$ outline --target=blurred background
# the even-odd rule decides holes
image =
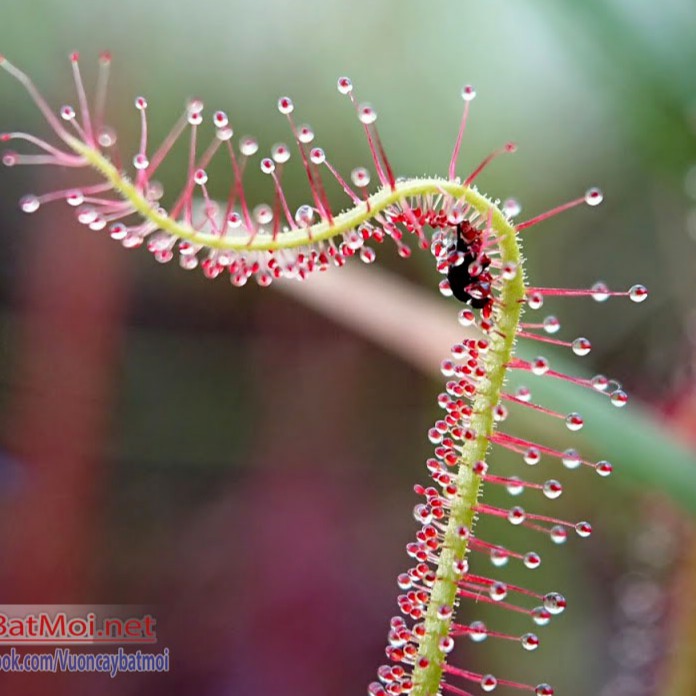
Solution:
[[[1,12],[0,51],[28,72],[54,107],[74,101],[67,53],[80,49],[85,78],[94,80],[98,51],[109,48],[115,57],[108,121],[118,128],[122,152],[133,151],[138,133],[133,97],[146,96],[153,138],[164,135],[190,96],[229,112],[237,134],[258,135],[262,152],[290,136],[275,107],[277,97],[288,93],[339,171],[368,163],[368,152],[350,107],[335,91],[336,76],[350,74],[360,98],[376,105],[382,136],[398,175],[445,174],[461,111],[460,87],[470,81],[478,90],[462,153],[468,168],[509,139],[520,149],[485,171],[479,185],[493,197],[520,199],[524,218],[575,197],[596,183],[606,194],[600,210],[581,208],[530,232],[524,242],[534,285],[587,287],[599,278],[620,289],[641,281],[652,291],[648,303],[547,302],[542,312],[560,315],[563,338],[587,335],[595,347],[582,366],[618,378],[635,398],[620,416],[623,430],[592,431],[617,414],[599,397],[582,412],[589,425],[570,443],[564,429],[529,421],[524,432],[561,448],[572,445],[617,464],[617,475],[603,484],[589,471],[568,472],[547,461],[544,473],[568,485],[562,500],[539,508],[570,519],[591,519],[597,531],[592,539],[558,548],[508,525],[487,524],[497,543],[541,552],[545,567],[529,578],[511,565],[498,573],[540,591],[562,590],[572,609],[540,633],[542,647],[531,655],[515,645],[463,644],[455,663],[500,677],[554,684],[559,695],[668,696],[696,693],[695,515],[696,509],[696,393],[693,380],[696,334],[696,7],[691,0],[555,0],[407,2],[239,0],[161,1],[5,0]],[[105,235],[79,227],[66,207],[55,204],[28,218],[16,207],[19,196],[84,181],[66,172],[18,168],[0,171],[1,301],[0,601],[4,603],[143,604],[158,617],[160,642],[173,652],[169,675],[0,677],[1,693],[334,696],[362,694],[382,660],[388,620],[396,611],[396,575],[409,565],[403,547],[414,535],[412,483],[426,483],[427,429],[437,416],[437,360],[427,373],[398,348],[432,328],[433,316],[408,324],[390,341],[377,341],[360,321],[342,322],[274,289],[242,288],[157,263],[144,251],[127,253]],[[379,289],[382,275],[397,274],[455,323],[456,304],[439,296],[431,256],[421,253],[404,262],[385,244],[374,267],[375,303],[399,317],[410,294]],[[4,73],[0,77],[0,130],[48,131],[21,88]],[[484,618],[492,628],[515,628],[506,616],[464,603],[461,622]],[[295,160],[285,176],[291,208],[307,201],[308,192]],[[164,188],[180,186],[185,153],[180,151],[163,174]],[[269,183],[253,173],[248,184],[251,201],[269,200]],[[223,158],[209,169],[214,195],[226,196]],[[519,459],[495,453],[499,471],[520,471]],[[571,405],[577,392],[565,389],[553,396]],[[506,504],[507,495],[491,492],[490,502]],[[338,302],[352,303],[350,281]],[[651,446],[630,447],[641,432]],[[449,344],[431,348],[445,358]]]

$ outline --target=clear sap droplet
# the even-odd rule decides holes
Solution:
[[[490,692],[494,690],[497,686],[498,682],[496,677],[491,674],[486,674],[481,676],[481,680],[480,683],[481,687],[484,692]]]
[[[489,555],[492,565],[496,567],[503,567],[508,563],[510,554],[508,550],[502,547],[494,547],[490,551]]]
[[[603,200],[603,192],[598,188],[595,187],[588,189],[585,195],[585,202],[590,206],[596,206],[600,204]]]
[[[36,212],[40,206],[40,202],[38,198],[34,195],[26,195],[20,199],[20,209],[24,212],[30,214]]]
[[[112,225],[110,229],[109,233],[112,239],[119,240],[123,240],[128,233],[128,228],[122,223],[117,222]]]
[[[369,125],[375,122],[377,118],[377,114],[373,107],[369,104],[365,103],[360,105],[358,109],[358,117],[361,122],[365,125]]]
[[[567,538],[567,531],[562,525],[556,525],[549,530],[549,535],[553,543],[558,544],[562,544],[566,542]]]
[[[539,639],[535,634],[531,633],[526,633],[520,637],[520,641],[523,648],[528,651],[532,651],[537,649],[539,645]]]
[[[482,460],[478,460],[473,464],[472,470],[476,475],[480,476],[484,476],[488,471],[488,464]]]
[[[105,148],[112,147],[117,141],[117,135],[115,130],[109,127],[102,127],[99,132],[97,137],[99,145]]]
[[[601,460],[596,463],[595,468],[597,474],[603,477],[609,476],[613,472],[613,467],[611,463],[605,460]]]
[[[583,538],[586,538],[590,536],[592,532],[592,528],[591,524],[585,521],[581,521],[583,522],[578,522],[575,526],[575,530],[578,535]]]
[[[440,605],[437,610],[437,616],[440,620],[444,620],[450,618],[453,613],[452,607],[448,605]]]
[[[561,459],[562,463],[566,468],[571,470],[576,469],[582,464],[582,460],[577,450],[573,449],[566,449],[563,453]]]
[[[267,204],[260,204],[255,207],[253,212],[256,222],[261,225],[266,225],[270,223],[273,219],[273,211],[271,207]]]
[[[513,496],[518,496],[523,492],[524,488],[521,481],[518,477],[510,477],[510,481],[505,486],[508,493]]]
[[[523,457],[526,464],[531,465],[535,465],[539,463],[541,456],[540,450],[535,447],[530,447],[525,450]]]
[[[277,104],[279,112],[282,114],[288,114],[292,113],[294,109],[294,105],[292,100],[288,97],[280,97]]]
[[[588,354],[591,350],[591,345],[590,341],[586,338],[582,337],[577,337],[572,343],[572,349],[575,354],[582,357]]]
[[[647,289],[642,285],[638,284],[631,287],[629,291],[629,296],[632,301],[638,303],[643,302],[648,297],[648,293]]]
[[[560,323],[556,316],[551,315],[544,318],[543,323],[544,331],[548,334],[553,334],[557,333],[560,329]]]
[[[134,156],[133,161],[133,166],[138,170],[142,170],[146,169],[149,165],[149,161],[144,153],[139,153]]]
[[[311,143],[314,139],[315,135],[313,129],[308,125],[306,124],[299,127],[298,132],[298,138],[301,143],[306,144]]]
[[[447,220],[450,225],[454,226],[458,225],[464,221],[465,217],[464,213],[464,209],[459,205],[454,205],[447,216]]]
[[[275,162],[270,158],[266,157],[262,158],[259,165],[261,170],[264,174],[272,174],[275,170]]]
[[[300,205],[295,212],[295,222],[301,227],[305,228],[310,226],[314,223],[315,211],[310,205]]]
[[[544,298],[542,294],[537,292],[535,292],[528,295],[527,300],[527,304],[531,310],[535,310],[539,309],[543,306]]]
[[[550,612],[546,608],[542,606],[538,606],[531,610],[531,615],[533,620],[536,625],[542,626],[546,625],[550,622],[551,616]]]
[[[317,165],[324,163],[326,159],[324,149],[316,147],[318,148],[313,148],[310,152],[310,158],[311,162]]]
[[[66,121],[70,121],[74,120],[76,115],[74,110],[72,106],[66,105],[60,108],[60,115],[62,119]]]
[[[344,233],[344,240],[347,247],[355,251],[361,248],[364,244],[364,240],[361,234],[357,230],[353,229]]]
[[[517,274],[517,265],[512,262],[508,262],[503,265],[501,272],[503,279],[507,280],[511,280],[515,278]]]
[[[542,489],[545,496],[550,499],[557,499],[562,493],[562,486],[560,482],[554,479],[550,479],[545,482]]]
[[[448,280],[442,280],[439,284],[439,289],[441,294],[446,297],[452,297],[453,293]]]
[[[185,255],[181,254],[179,258],[179,263],[181,268],[185,270],[191,270],[195,269],[198,265],[198,258],[194,255]]]
[[[242,223],[242,217],[239,213],[232,211],[228,216],[227,220],[228,226],[232,229],[236,229],[240,227]]]
[[[337,84],[337,88],[340,93],[344,95],[348,94],[352,91],[353,87],[352,82],[348,77],[343,76],[338,79]]]
[[[459,576],[463,575],[467,573],[469,569],[469,565],[467,559],[455,559],[453,562],[453,569]]]
[[[618,408],[621,408],[625,406],[628,400],[627,393],[620,389],[618,389],[611,393],[610,398],[612,405]]]
[[[508,411],[506,407],[502,404],[498,404],[495,408],[493,412],[493,417],[496,422],[501,422],[507,419],[508,415]]]
[[[440,369],[443,376],[449,377],[454,374],[455,369],[453,361],[445,359],[441,363],[441,367]]]
[[[97,215],[96,211],[92,208],[88,206],[84,206],[77,209],[77,219],[81,224],[88,225],[96,219]]]
[[[469,635],[470,639],[474,642],[481,642],[486,639],[488,635],[486,626],[483,622],[479,621],[475,621],[469,624]]]
[[[578,412],[574,412],[567,415],[565,419],[565,423],[567,428],[571,431],[579,431],[583,427],[584,421]]]
[[[445,654],[449,653],[453,650],[454,646],[454,640],[449,636],[445,636],[440,638],[438,646],[440,651]]]
[[[563,612],[566,607],[566,601],[562,594],[555,592],[547,593],[543,598],[543,606],[553,615],[557,615]]]
[[[351,173],[351,180],[356,187],[362,188],[368,186],[370,182],[370,174],[366,168],[362,167],[358,167],[353,169]]]
[[[515,394],[516,398],[524,402],[529,402],[531,398],[531,392],[526,386],[521,386],[517,388]]]
[[[549,684],[545,683],[540,683],[542,684],[537,685],[534,690],[535,696],[554,696],[554,690]]]
[[[254,138],[249,136],[245,136],[240,140],[239,145],[239,149],[242,155],[247,156],[251,156],[255,154],[258,150],[258,142]]]
[[[541,564],[541,558],[537,553],[533,552],[529,552],[524,555],[523,560],[524,565],[529,569],[534,569],[538,568]]]
[[[360,259],[365,263],[369,264],[374,262],[376,258],[376,253],[372,248],[363,246],[360,250],[359,255],[360,253]]]
[[[600,281],[595,283],[591,288],[591,293],[594,300],[598,302],[603,302],[607,300],[610,296],[608,288],[606,284]]]
[[[435,428],[430,428],[428,432],[428,437],[429,441],[433,444],[438,444],[442,441],[443,437],[439,430]]]
[[[286,163],[290,158],[291,154],[290,150],[286,144],[282,143],[278,143],[272,146],[271,155],[273,159],[276,163],[281,164]]]
[[[468,309],[462,309],[458,314],[458,321],[462,326],[467,327],[472,326],[475,322],[475,316],[472,310]]]
[[[520,214],[522,209],[521,205],[516,199],[512,198],[507,198],[503,203],[502,209],[504,213],[508,218],[512,218]]]
[[[599,374],[593,377],[591,381],[594,389],[598,391],[602,392],[606,390],[609,384],[609,379],[603,375]]]
[[[469,101],[473,100],[476,96],[476,92],[472,85],[467,84],[463,87],[461,91],[461,96],[464,101]]]
[[[213,115],[213,122],[216,128],[222,129],[227,127],[229,123],[228,115],[223,111],[216,111]]]
[[[105,219],[101,216],[97,216],[93,222],[89,223],[88,227],[94,231],[99,231],[105,228],[107,223]]]
[[[532,373],[539,376],[545,374],[549,369],[549,364],[547,359],[543,357],[538,357],[531,363],[531,369]]]
[[[66,201],[70,206],[75,207],[81,205],[84,201],[84,196],[80,190],[74,190],[69,192],[66,196]]]
[[[518,525],[522,524],[525,520],[526,514],[523,508],[519,506],[515,506],[508,511],[507,518],[510,523],[514,525]]]

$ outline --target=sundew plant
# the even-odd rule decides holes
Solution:
[[[277,109],[286,119],[291,146],[278,142],[266,156],[255,139],[238,137],[226,112],[207,113],[201,101],[190,101],[167,135],[158,141],[148,129],[148,102],[141,96],[133,101],[142,133],[135,152],[125,153],[105,115],[110,55],[101,55],[97,86],[92,94],[83,85],[77,54],[69,56],[76,87],[76,103],[53,110],[25,73],[0,56],[0,67],[23,85],[54,133],[50,140],[19,131],[2,133],[0,140],[18,148],[3,152],[3,165],[51,165],[89,170],[93,178],[80,187],[23,196],[20,207],[31,214],[49,202],[62,201],[74,208],[78,223],[103,232],[127,248],[145,247],[159,263],[174,261],[185,269],[200,268],[208,279],[225,278],[234,286],[305,280],[310,275],[358,261],[374,263],[376,246],[389,240],[405,259],[413,253],[430,254],[442,279],[438,286],[462,327],[463,336],[442,364],[443,386],[437,400],[442,415],[427,432],[434,451],[425,464],[431,483],[418,482],[414,489],[420,500],[412,512],[419,529],[406,548],[410,563],[397,578],[396,615],[389,624],[385,660],[366,689],[371,696],[428,696],[514,690],[548,696],[555,693],[542,674],[535,683],[523,683],[502,664],[493,675],[449,658],[458,641],[501,640],[533,652],[544,638],[536,633],[567,608],[561,588],[543,588],[543,540],[560,545],[593,532],[589,521],[565,518],[563,488],[556,478],[542,479],[535,473],[542,458],[565,470],[590,468],[601,478],[612,474],[611,462],[590,460],[573,447],[572,433],[584,427],[578,412],[560,413],[535,400],[529,389],[508,387],[510,372],[530,373],[594,392],[608,407],[624,407],[628,397],[617,381],[599,374],[590,379],[556,370],[542,354],[530,361],[515,352],[521,340],[536,346],[554,345],[582,358],[592,350],[588,338],[561,339],[559,319],[536,314],[548,296],[603,302],[616,295],[641,303],[648,295],[642,284],[615,290],[600,282],[585,288],[538,287],[526,275],[521,243],[541,225],[557,225],[556,215],[580,205],[598,206],[603,194],[596,188],[549,211],[521,220],[516,200],[501,201],[477,188],[478,176],[499,157],[516,151],[509,142],[472,167],[459,164],[467,122],[476,93],[471,85],[462,88],[463,113],[449,161],[436,176],[413,178],[394,171],[378,131],[376,109],[360,100],[349,77],[338,78],[337,88],[363,129],[370,165],[341,173],[317,142],[312,128],[298,121],[291,98],[278,98]],[[527,409],[540,419],[560,419],[570,432],[567,449],[558,449],[505,426],[509,410]],[[539,549],[509,548],[478,534],[476,522],[484,514],[539,532]],[[165,192],[157,178],[176,142],[185,140],[189,159],[179,192]],[[292,208],[283,188],[284,166],[292,156],[300,159],[307,186],[307,202]],[[230,195],[222,202],[209,195],[207,169],[213,157],[227,160]],[[268,177],[268,202],[248,200],[244,180],[250,167],[258,167]],[[499,606],[495,624],[463,620],[459,606],[465,602]],[[533,576],[526,585],[514,585],[496,578],[496,569],[509,563],[521,563]],[[486,491],[501,486],[514,498],[524,493],[530,504],[492,505]],[[502,475],[495,464],[502,449],[519,456],[519,475]],[[552,516],[535,512],[535,498],[558,499],[558,512]],[[325,188],[329,180],[345,193],[342,210],[332,206]],[[519,635],[507,626],[511,613],[527,616],[529,629]]]

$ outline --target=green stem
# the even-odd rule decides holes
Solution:
[[[471,427],[476,433],[476,438],[467,440],[462,452],[457,477],[457,496],[452,500],[449,520],[443,542],[425,621],[425,634],[420,644],[419,658],[427,658],[427,667],[416,666],[413,673],[414,687],[410,696],[432,696],[439,692],[445,656],[440,649],[440,639],[449,635],[452,619],[451,613],[447,618],[439,618],[438,611],[442,605],[454,608],[456,601],[457,584],[460,578],[454,566],[455,560],[466,558],[469,542],[458,533],[462,525],[472,531],[475,520],[474,509],[482,489],[482,478],[473,473],[472,467],[474,463],[485,458],[495,426],[493,410],[498,403],[512,353],[525,295],[521,253],[514,228],[494,209],[494,226],[499,236],[499,247],[502,261],[514,263],[518,269],[514,279],[504,282],[500,298],[500,312],[496,325],[498,333],[491,332],[490,346],[484,361],[486,376],[477,391],[473,404]]]
[[[74,138],[69,138],[71,147],[106,178],[120,195],[139,213],[156,227],[193,244],[222,250],[259,251],[300,247],[329,239],[355,228],[399,202],[418,196],[445,194],[468,204],[489,222],[496,233],[501,262],[514,264],[518,271],[511,280],[503,280],[499,301],[496,331],[491,332],[489,347],[484,359],[485,376],[474,399],[471,426],[477,436],[464,444],[457,477],[458,492],[453,500],[425,621],[425,635],[421,638],[419,656],[427,659],[414,667],[412,696],[431,696],[438,693],[446,655],[440,649],[440,639],[449,635],[453,616],[438,617],[439,606],[455,607],[458,577],[453,561],[466,558],[469,541],[457,532],[461,526],[472,530],[475,520],[475,507],[482,488],[482,478],[473,473],[472,464],[485,458],[494,429],[493,409],[498,403],[512,353],[525,295],[522,259],[515,228],[495,205],[479,192],[458,182],[439,178],[410,179],[396,183],[394,188],[382,188],[371,196],[368,201],[336,216],[332,223],[321,222],[307,229],[287,231],[274,240],[271,234],[260,232],[252,236],[238,238],[202,233],[159,212],[121,172],[100,153]]]
[[[502,213],[482,194],[457,182],[435,177],[410,179],[396,183],[394,189],[385,187],[373,194],[367,201],[334,217],[333,223],[321,222],[305,229],[285,231],[275,241],[270,233],[259,232],[255,235],[234,237],[203,233],[162,213],[104,156],[78,139],[70,137],[68,141],[73,150],[85,159],[87,163],[100,172],[122,198],[130,203],[139,214],[158,228],[193,244],[221,250],[234,250],[242,252],[287,249],[309,245],[335,237],[357,227],[393,205],[405,199],[422,195],[445,193],[470,205],[485,217],[493,209],[493,226],[499,231],[506,228],[513,230]]]

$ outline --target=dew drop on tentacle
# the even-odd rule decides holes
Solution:
[[[563,490],[562,485],[557,480],[551,479],[546,481],[543,485],[543,492],[546,497],[550,499],[557,499],[562,494]]]
[[[537,569],[541,564],[541,558],[537,553],[533,552],[527,552],[523,558],[523,562],[526,568],[531,569]]]
[[[76,117],[76,113],[72,106],[66,105],[60,108],[60,115],[63,120],[69,122],[73,121]]]
[[[566,427],[571,431],[577,431],[581,429],[584,425],[584,421],[580,414],[574,412],[567,415],[565,419]]]
[[[596,206],[602,203],[603,199],[603,193],[599,188],[593,187],[588,190],[585,195],[585,202],[590,206]]]
[[[539,645],[539,640],[536,634],[531,633],[527,633],[521,636],[520,641],[523,648],[528,651],[532,651],[537,649]]]
[[[40,202],[37,196],[31,195],[24,195],[20,200],[20,209],[24,212],[30,214],[36,212],[40,207]]]
[[[557,615],[563,612],[566,607],[566,600],[562,594],[555,592],[545,594],[542,601],[545,609],[553,615]]]
[[[514,198],[509,198],[504,201],[502,205],[502,209],[505,215],[510,219],[520,214],[522,210],[520,203]]]
[[[588,338],[580,337],[575,339],[572,343],[572,349],[575,355],[581,356],[585,356],[590,353],[591,349],[591,344]]]
[[[369,104],[365,103],[358,106],[358,116],[360,121],[365,125],[370,125],[374,123],[377,119],[377,114],[374,108]]]
[[[502,567],[506,565],[509,561],[510,555],[506,548],[499,547],[493,547],[489,553],[490,560],[492,565],[496,567]]]
[[[575,449],[569,448],[563,452],[561,460],[563,465],[568,469],[576,469],[582,465],[582,459],[579,453]]]
[[[352,82],[348,77],[343,76],[339,78],[337,82],[337,86],[338,90],[341,94],[346,95],[352,92],[353,87]]]
[[[549,535],[552,542],[558,545],[563,544],[567,541],[568,534],[565,528],[559,525],[554,525],[549,531]]]
[[[541,454],[539,449],[535,447],[530,447],[525,450],[523,455],[523,459],[525,463],[532,466],[538,464],[541,459]]]
[[[527,300],[527,304],[530,309],[535,310],[539,309],[543,306],[544,300],[544,296],[540,293],[536,292],[528,295]]]
[[[591,295],[594,300],[598,302],[604,302],[610,297],[610,293],[609,289],[605,283],[598,281],[591,288]]]
[[[289,147],[283,143],[277,143],[272,146],[271,152],[271,156],[274,161],[278,164],[283,164],[289,161],[291,154]]]
[[[491,692],[497,688],[498,682],[497,678],[491,674],[486,674],[481,676],[480,683],[481,688],[485,692]]]
[[[557,333],[560,329],[560,323],[558,319],[552,315],[548,315],[543,321],[543,325],[544,331],[548,334],[553,334]]]
[[[613,467],[611,463],[605,460],[601,460],[596,463],[595,468],[597,474],[603,477],[609,476],[613,471]]]
[[[621,408],[625,406],[628,400],[627,393],[620,389],[618,389],[610,394],[610,401],[612,405],[618,408]]]
[[[644,285],[636,284],[630,288],[629,292],[629,296],[632,301],[638,303],[643,302],[646,298],[647,300],[648,292]]]

